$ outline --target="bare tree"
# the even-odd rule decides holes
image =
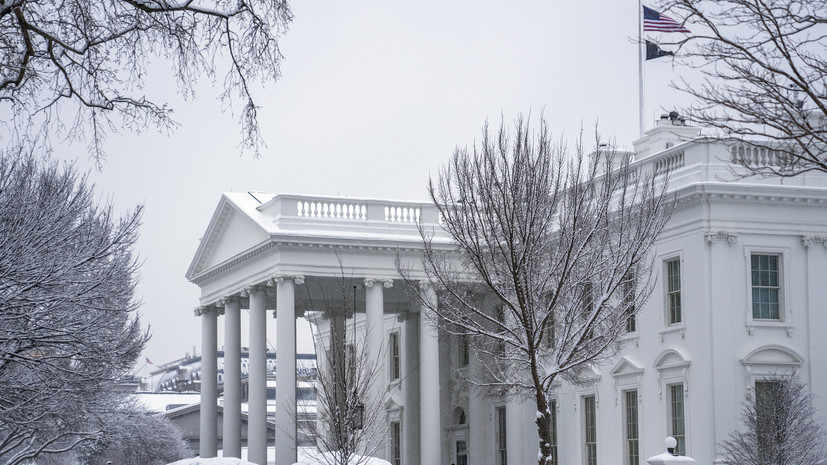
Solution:
[[[172,63],[180,92],[191,96],[193,85],[202,75],[214,81],[218,73],[224,73],[222,98],[226,106],[236,94],[244,101],[241,119],[243,148],[258,151],[261,141],[256,107],[250,87],[256,80],[277,80],[282,57],[277,40],[293,19],[287,0],[104,0],[100,1],[30,0],[0,0],[0,109],[7,107],[14,116],[14,127],[22,138],[33,135],[26,128],[35,122],[39,123],[34,136],[48,134],[49,126],[61,129],[61,102],[71,103],[78,115],[68,124],[70,136],[77,137],[89,132],[91,153],[99,160],[104,156],[103,141],[107,131],[119,128],[138,130],[148,127],[170,128],[175,125],[168,106],[142,94],[149,71],[150,59],[163,57]]]
[[[327,318],[329,342],[325,345],[317,322],[313,325],[316,354],[321,354],[316,390],[316,421],[299,421],[301,432],[316,450],[315,461],[321,465],[359,465],[365,463],[378,451],[385,431],[384,404],[386,390],[378,389],[382,378],[382,360],[371,360],[364,340],[353,328],[348,335],[347,318],[356,316],[349,311],[355,298],[356,285],[348,286],[349,280],[341,278],[341,298],[330,300],[325,297],[324,316],[318,315],[314,318]]]
[[[777,376],[773,376],[757,382],[748,399],[744,402],[741,415],[744,431],[736,431],[721,445],[730,464],[737,465],[806,465],[817,464],[823,457],[823,449],[825,433],[816,408],[812,405],[812,397],[807,388],[797,377],[786,379]]]
[[[679,51],[676,56],[683,56],[688,65],[700,69],[705,77],[701,83],[693,83],[683,79],[677,86],[695,98],[697,106],[684,111],[693,119],[704,126],[715,128],[723,139],[740,140],[745,138],[758,151],[744,154],[734,154],[733,160],[747,168],[750,174],[777,176],[792,176],[814,170],[827,172],[827,79],[827,57],[823,54],[827,43],[827,2],[823,0],[665,0],[663,6],[695,25],[693,33],[678,43]]]
[[[90,420],[102,416],[113,404],[114,383],[129,370],[145,345],[148,335],[140,329],[134,292],[138,266],[132,254],[140,221],[140,208],[118,219],[110,206],[96,205],[92,188],[71,166],[61,168],[54,162],[40,162],[34,156],[18,151],[0,153],[0,464],[18,464],[46,454],[63,452],[98,435],[102,430]]]
[[[457,148],[450,162],[429,185],[429,194],[441,214],[442,226],[452,241],[448,248],[425,231],[424,271],[439,295],[436,304],[415,286],[410,286],[429,310],[427,314],[444,331],[467,340],[476,356],[477,371],[469,374],[471,383],[526,397],[537,403],[538,463],[544,465],[551,461],[551,415],[548,404],[554,380],[560,376],[577,381],[582,371],[615,354],[628,330],[633,329],[635,313],[650,296],[654,283],[650,250],[671,212],[665,193],[665,181],[659,188],[652,177],[629,166],[628,155],[600,149],[590,157],[579,142],[573,155],[561,144],[552,144],[546,122],[542,119],[536,135],[522,117],[517,118],[512,133],[502,125],[497,133],[491,135],[486,124],[479,147]],[[416,276],[399,265],[403,276],[412,281]]]

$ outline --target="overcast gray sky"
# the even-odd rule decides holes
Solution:
[[[556,135],[573,139],[583,125],[590,145],[596,120],[605,139],[614,138],[620,147],[630,148],[638,133],[637,27],[637,0],[438,1],[426,0],[411,2],[317,0],[292,2],[295,20],[280,45],[285,56],[281,80],[256,90],[263,133],[268,146],[260,159],[239,155],[239,118],[216,99],[220,90],[204,80],[197,89],[197,99],[186,101],[177,96],[171,69],[159,63],[145,92],[171,104],[182,126],[170,135],[154,133],[110,135],[105,146],[109,155],[100,172],[91,173],[99,194],[113,201],[120,211],[142,202],[146,208],[138,250],[144,261],[139,289],[144,323],[151,325],[153,336],[145,353],[157,366],[200,348],[200,323],[191,311],[198,303],[199,290],[183,277],[223,191],[256,191],[425,200],[425,181],[449,158],[455,146],[473,143],[486,119],[497,125],[502,115],[510,122],[518,112],[532,113],[534,122],[542,111]],[[687,103],[686,97],[667,86],[684,71],[665,58],[647,63],[647,106],[644,119],[650,126],[655,114]],[[57,146],[57,156],[78,159],[83,170],[92,166],[84,145]],[[299,351],[313,350],[311,345],[299,343]]]

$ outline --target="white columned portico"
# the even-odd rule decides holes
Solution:
[[[301,284],[305,281],[303,276],[277,277],[277,294],[276,317],[277,323],[276,346],[277,353],[276,388],[276,428],[275,435],[276,465],[291,465],[297,461],[296,426],[296,330],[295,293],[294,284]]]
[[[202,361],[200,420],[200,442],[199,449],[201,458],[209,458],[217,456],[217,316],[218,312],[215,308],[199,307],[195,309],[195,316],[200,316],[202,325],[202,339],[201,343]]]
[[[241,457],[241,355],[240,324],[241,302],[237,297],[227,299],[224,303],[225,320],[224,331],[225,342],[224,355],[224,374],[223,437],[222,448],[224,457]]]
[[[262,465],[267,465],[267,435],[266,362],[266,292],[263,287],[257,286],[245,290],[249,296],[250,306],[249,328],[250,338],[248,375],[248,461],[255,464]]]
[[[431,310],[426,307],[437,308],[437,298],[435,290],[428,284],[423,284],[427,306],[423,304],[420,314],[420,326],[419,331],[420,351],[420,459],[422,464],[440,464],[442,459],[441,448],[442,429],[440,416],[441,412],[439,375],[440,371],[438,333],[437,328],[429,322],[428,314]]]

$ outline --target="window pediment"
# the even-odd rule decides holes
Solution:
[[[676,349],[666,349],[657,356],[654,363],[655,369],[662,370],[670,368],[683,368],[688,367],[691,363],[689,359]]]
[[[742,364],[747,365],[765,365],[788,366],[796,366],[803,363],[803,358],[793,350],[783,346],[777,345],[765,345],[752,350],[741,360]]]

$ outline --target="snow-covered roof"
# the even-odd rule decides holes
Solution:
[[[141,392],[134,394],[139,403],[152,412],[163,412],[182,406],[200,403],[200,393],[178,393],[176,392],[162,393]]]

